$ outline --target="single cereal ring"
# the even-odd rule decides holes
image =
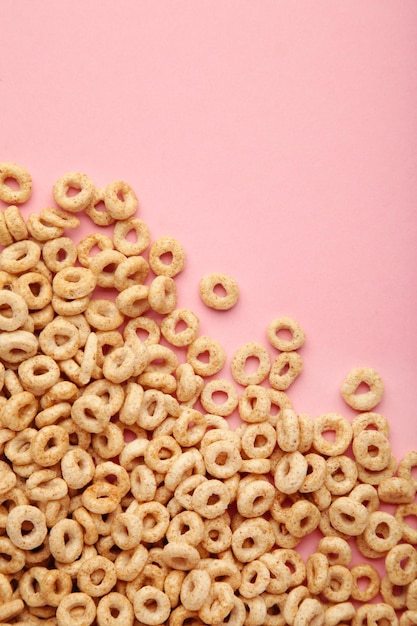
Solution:
[[[138,621],[149,626],[158,626],[167,620],[171,611],[171,605],[167,595],[159,589],[151,585],[145,585],[138,590],[134,596],[133,606],[135,615]]]
[[[167,314],[161,323],[161,331],[166,340],[173,345],[177,347],[181,347],[189,345],[197,338],[199,327],[199,320],[193,312],[187,309],[176,309]],[[177,330],[178,327],[182,327],[185,324],[185,329]]]
[[[339,532],[350,536],[357,536],[363,533],[367,526],[369,517],[366,507],[346,496],[342,496],[333,501],[329,509],[329,516],[331,525]]]
[[[195,569],[198,565],[200,561],[200,555],[196,547],[183,541],[171,541],[163,547],[162,557],[166,565],[171,568],[183,571],[189,571]]]
[[[61,469],[63,478],[71,489],[81,489],[87,485],[93,478],[95,469],[94,463],[90,455],[84,450],[80,448],[75,448],[67,451],[61,459]]]
[[[360,411],[369,411],[375,407],[381,400],[384,392],[384,385],[381,376],[373,368],[367,367],[361,367],[359,368],[353,368],[346,377],[342,384],[341,391],[342,396],[346,403],[353,408]],[[358,388],[363,382],[369,387],[369,391],[357,393]]]
[[[57,361],[68,359],[73,357],[76,353],[80,346],[80,336],[78,331],[74,324],[64,317],[56,317],[43,329],[39,335],[39,345],[44,354]]]
[[[286,452],[293,452],[299,449],[300,441],[300,425],[298,417],[294,410],[289,408],[284,408],[280,413],[277,419],[276,428],[276,436],[279,447]]]
[[[398,469],[398,477],[406,479],[412,484],[415,489],[417,489],[417,478],[414,477],[413,469],[417,467],[417,451],[409,451],[403,458],[399,464]]]
[[[353,438],[352,449],[354,455],[357,462],[367,470],[376,471],[384,470],[389,464],[391,456],[391,449],[390,444],[386,436],[381,432],[373,430],[363,430],[359,435]]]
[[[230,275],[219,273],[214,273],[204,276],[201,280],[199,286],[200,296],[203,302],[207,306],[216,310],[227,310],[236,305],[239,297],[239,288],[237,282]],[[215,288],[219,286],[224,291],[224,295],[218,295]]]
[[[75,400],[71,409],[71,416],[74,422],[80,427],[90,433],[102,433],[110,421],[111,415],[109,407],[100,397],[92,393],[93,394],[85,394]]]
[[[370,513],[368,517],[368,523],[363,532],[363,536],[366,543],[372,550],[382,553],[391,549],[399,542],[402,536],[402,527],[398,520],[392,515],[384,511],[376,511]]]
[[[138,200],[134,191],[128,183],[118,180],[112,182],[107,185],[104,191],[104,202],[109,214],[116,220],[125,220],[131,217],[136,211],[138,207]]]
[[[320,519],[320,511],[313,503],[306,500],[299,500],[292,505],[288,513],[287,523],[287,527],[290,533],[295,537],[301,538],[314,531],[318,527]]]
[[[14,286],[15,292],[19,294],[26,302],[28,307],[31,311],[44,309],[51,302],[52,296],[52,290],[50,282],[43,274],[36,272],[27,272],[16,279]]]
[[[37,413],[39,404],[37,399],[30,391],[22,391],[11,396],[0,408],[0,423],[4,427],[17,432],[23,431],[31,424]]]
[[[350,602],[341,602],[341,603],[325,608],[325,612],[324,623],[328,626],[336,626],[342,623],[348,623],[356,616],[356,611],[354,605]]]
[[[260,560],[257,559],[244,565],[241,571],[241,583],[239,587],[239,594],[245,598],[254,598],[265,592],[271,579],[270,571],[266,565]]]
[[[72,172],[64,175],[57,180],[53,186],[52,192],[55,201],[61,209],[71,212],[78,212],[84,210],[92,202],[94,191],[94,184],[86,175],[78,172]],[[70,188],[78,192],[74,195],[69,195]]]
[[[9,537],[15,546],[23,550],[33,550],[42,544],[47,534],[47,529],[45,515],[37,507],[29,505],[22,505],[13,507],[9,512],[6,524],[6,531]],[[29,526],[30,530],[26,531],[26,526]]]
[[[230,496],[225,484],[219,480],[215,479],[209,479],[200,484],[196,487],[192,496],[192,509],[198,513],[203,517],[208,519],[212,519],[221,515],[225,512],[230,502]]]
[[[34,268],[40,259],[41,251],[40,245],[33,241],[25,239],[8,245],[0,254],[0,269],[10,273],[11,274],[21,274]]]
[[[211,578],[207,571],[200,569],[190,570],[183,580],[180,591],[180,596],[181,602],[184,608],[190,611],[197,611],[201,608],[209,594],[211,583]]]
[[[33,461],[43,467],[51,467],[60,461],[69,448],[69,434],[65,429],[57,425],[50,425],[44,427],[36,434],[31,443],[31,450]]]
[[[126,596],[117,592],[113,591],[102,597],[101,597],[97,605],[97,622],[98,626],[133,626],[134,620],[134,612],[132,604]]]
[[[29,214],[29,215],[26,221],[27,228],[32,238],[39,242],[46,242],[62,236],[64,232],[64,229],[49,223],[47,219],[41,215],[35,214]]]
[[[93,271],[87,268],[79,267],[66,267],[58,272],[54,277],[52,285],[55,293],[62,298],[75,300],[90,295],[96,286],[97,282],[97,278]]]
[[[281,351],[290,352],[298,349],[305,343],[305,334],[298,322],[291,318],[283,316],[275,319],[268,324],[267,331],[267,337],[272,346]],[[291,335],[291,339],[286,339],[278,335],[281,330],[288,331]]]
[[[269,354],[267,350],[260,344],[255,342],[251,342],[237,349],[234,355],[231,364],[231,372],[236,382],[245,386],[252,385],[258,385],[267,377],[270,371],[271,365]],[[249,359],[257,361],[258,365],[255,371],[249,374],[245,370],[246,366]]]
[[[149,274],[149,266],[145,259],[141,256],[132,256],[127,258],[117,265],[114,275],[114,286],[118,291],[122,291],[127,288],[140,284],[144,284]]]
[[[335,603],[341,603],[345,602],[350,598],[352,589],[352,576],[348,568],[342,565],[330,565],[328,572],[327,583],[321,594],[330,602]]]
[[[259,423],[249,424],[241,437],[242,449],[249,459],[267,459],[272,453],[276,444],[276,433],[274,427],[267,422]]]
[[[180,413],[174,424],[173,431],[173,436],[180,445],[187,448],[197,445],[203,437],[206,431],[206,417],[200,412],[191,408],[183,408]]]
[[[397,477],[392,476],[381,481],[378,487],[377,495],[381,501],[391,504],[407,504],[413,502],[416,492],[416,488],[410,480],[406,478],[397,476]]]
[[[113,239],[115,248],[127,257],[139,255],[149,246],[150,237],[149,228],[145,222],[137,218],[129,218],[125,220],[117,221],[114,230]],[[134,242],[127,239],[127,235],[132,232],[134,231],[136,239]]]
[[[417,551],[412,545],[405,543],[403,544],[398,544],[391,548],[385,558],[385,566],[388,578],[394,586],[408,585],[417,579]]]
[[[119,310],[125,315],[132,318],[135,318],[139,317],[151,307],[148,301],[149,287],[144,285],[135,285],[120,292],[116,298],[116,304]]]
[[[24,326],[29,314],[28,306],[25,300],[22,296],[7,289],[0,289],[0,331],[14,331]]]
[[[321,626],[324,624],[325,616],[325,611],[320,601],[314,598],[305,598],[300,605],[294,620],[294,626]]]
[[[213,554],[218,554],[230,548],[231,544],[232,532],[230,528],[230,517],[227,512],[226,513],[216,518],[208,520],[204,520],[204,535],[201,544],[204,549]]]
[[[105,188],[95,188],[92,199],[89,205],[86,207],[85,212],[96,225],[103,226],[108,226],[112,224],[115,220],[110,214],[106,205],[105,194]]]
[[[288,352],[282,352],[274,361],[270,370],[269,381],[270,385],[275,389],[281,391],[287,390],[303,370],[303,362],[301,356],[295,351],[290,351]]]
[[[80,626],[81,624],[84,626],[90,626],[96,618],[96,606],[93,600],[88,594],[81,592],[73,592],[62,599],[56,611],[57,626]]]
[[[223,621],[231,611],[234,605],[234,595],[233,590],[229,584],[224,582],[214,582],[211,586],[207,597],[198,612],[198,616],[203,623],[208,624],[223,623]]]
[[[394,610],[402,610],[407,608],[407,599],[409,587],[411,585],[395,585],[389,580],[388,576],[382,576],[380,583],[380,593],[384,602],[392,611],[395,620],[396,615]]]
[[[67,237],[61,237],[44,242],[45,243],[42,250],[42,257],[48,269],[54,272],[58,272],[66,267],[74,266],[77,256],[77,250],[73,241]]]
[[[154,311],[161,314],[166,314],[170,313],[175,309],[177,302],[177,291],[176,284],[173,279],[167,276],[162,275],[154,277],[149,287],[148,297],[148,301],[151,308]]]
[[[340,455],[326,459],[326,468],[325,485],[332,495],[340,496],[350,493],[356,484],[358,475],[357,471],[357,467],[354,461],[349,457],[345,455]]]
[[[96,254],[90,254],[93,250],[97,254],[96,247],[99,251],[110,250],[114,250],[114,245],[112,239],[106,235],[99,233],[94,233],[84,237],[78,244],[76,248],[76,256],[80,264],[85,267],[89,268],[92,260]]]
[[[216,414],[223,417],[231,415],[238,405],[238,394],[236,389],[232,382],[226,379],[214,379],[205,384],[200,397],[200,401],[203,407],[208,413]],[[216,394],[220,394],[222,400],[219,404],[214,397]]]
[[[223,367],[226,361],[226,354],[224,348],[217,341],[206,336],[200,336],[188,346],[186,358],[187,363],[191,364],[196,374],[203,376],[211,376],[219,372]],[[201,357],[207,353],[209,359],[205,362]]]
[[[275,536],[271,525],[268,521],[261,517],[256,517],[249,519],[245,519],[236,530],[233,531],[231,545],[233,553],[238,560],[244,564],[259,558],[266,553],[270,551],[275,542]]]
[[[306,576],[307,586],[311,594],[320,594],[326,586],[328,581],[328,577],[329,563],[325,555],[319,552],[312,553],[314,554],[309,555],[306,561]]]
[[[326,462],[323,457],[315,453],[309,453],[304,457],[307,462],[308,469],[307,470],[307,475],[299,489],[300,493],[310,493],[317,492],[324,484],[326,473]]]
[[[252,480],[243,487],[238,489],[238,491],[236,503],[238,512],[245,518],[259,517],[265,514],[271,508],[275,495],[275,487],[262,477],[262,479],[256,479]]]
[[[240,417],[244,422],[251,423],[258,423],[267,420],[271,407],[271,401],[267,389],[259,385],[248,385],[243,391],[239,399],[238,409]]]
[[[388,439],[390,432],[390,427],[388,421],[384,416],[377,413],[371,412],[364,412],[366,413],[361,413],[355,416],[352,422],[353,436],[355,437],[359,435],[363,430],[368,429],[376,430],[382,432]]]
[[[7,246],[11,245],[14,241],[14,240],[11,234],[8,229],[4,215],[4,214],[1,210],[0,213],[0,246]]]
[[[390,453],[390,457],[387,466],[381,470],[370,470],[366,468],[359,463],[357,463],[358,475],[358,479],[363,483],[365,483],[378,486],[384,479],[390,478],[394,475],[397,469],[397,461],[394,455]]]
[[[81,592],[87,593],[91,597],[95,598],[104,596],[111,591],[115,584],[117,579],[116,571],[114,563],[101,555],[84,560],[79,569],[77,576],[77,585]]]
[[[19,377],[24,389],[32,393],[37,396],[40,396],[57,383],[60,377],[60,371],[56,362],[51,357],[41,354],[26,360],[19,364],[18,369]]]
[[[172,491],[177,499],[184,508],[189,509],[193,508],[190,494],[190,490],[194,489],[198,484],[207,480],[204,475],[205,471],[205,465],[201,454],[197,449],[193,448],[182,453],[175,459],[165,476],[165,486]]]
[[[226,479],[231,477],[237,473],[241,468],[242,460],[239,449],[234,445],[232,440],[220,440],[209,444],[202,452],[207,472],[213,477],[221,479]]]
[[[351,595],[354,600],[365,603],[370,601],[378,594],[380,585],[380,578],[377,570],[372,565],[364,563],[365,564],[359,564],[354,566],[350,569],[352,577],[352,586]],[[369,581],[365,587],[357,585],[360,580],[364,580]]]
[[[21,204],[27,201],[31,195],[32,185],[31,177],[28,171],[20,165],[9,162],[2,162],[0,165],[0,199],[9,204]],[[18,185],[18,189],[16,190],[9,186],[6,181],[10,179],[14,180]]]
[[[57,207],[49,207],[41,210],[40,215],[51,225],[55,226],[59,228],[68,229],[73,229],[77,228],[80,224],[79,218],[72,214],[64,210]]]
[[[349,422],[341,415],[337,413],[326,413],[316,418],[314,422],[314,430],[313,445],[318,453],[328,456],[337,456],[343,454],[349,446],[352,439],[352,428]],[[327,440],[322,434],[326,432],[335,432],[335,441]]]
[[[369,513],[375,511],[379,509],[380,501],[378,495],[377,489],[372,485],[365,483],[360,483],[353,488],[349,495],[350,498],[363,504],[367,509]]]
[[[296,451],[293,452],[285,453],[277,464],[274,476],[275,487],[281,492],[287,494],[293,494],[297,492],[306,478],[308,466],[306,459],[300,452]]]
[[[294,623],[301,604],[306,599],[310,597],[310,593],[307,587],[303,585],[299,585],[289,591],[286,600],[282,613],[284,619],[286,619],[284,623],[293,626]]]
[[[17,206],[11,205],[6,208],[3,213],[7,229],[14,241],[19,241],[28,238],[28,232],[25,221]]]

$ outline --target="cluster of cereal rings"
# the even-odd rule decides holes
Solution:
[[[0,214],[0,409],[0,624],[110,626],[216,624],[259,626],[416,625],[417,614],[417,531],[410,519],[417,517],[416,488],[417,452],[410,452],[398,463],[389,445],[389,423],[375,409],[383,394],[383,381],[373,368],[354,368],[342,383],[341,395],[358,413],[351,422],[336,412],[314,417],[296,412],[286,391],[304,368],[298,350],[306,340],[301,326],[289,317],[276,318],[267,327],[267,340],[277,352],[272,360],[266,347],[253,341],[237,349],[230,362],[231,379],[218,377],[226,362],[226,353],[217,340],[200,334],[199,320],[191,310],[177,307],[176,275],[184,269],[185,253],[179,241],[164,236],[151,243],[148,226],[135,216],[138,201],[130,185],[118,180],[99,190],[83,173],[65,174],[52,187],[56,205],[24,219],[17,205],[29,199],[32,181],[27,171],[14,163],[0,163],[0,199],[8,205]],[[225,274],[213,274],[201,280],[200,295],[207,305],[222,311],[235,305],[240,294],[235,281]],[[79,226],[78,211],[85,211],[95,225],[113,229],[112,237],[102,232],[85,236],[78,245],[64,233]],[[317,532],[317,549],[304,561],[296,549],[303,538]],[[233,431],[225,418],[237,412],[242,424]],[[112,290],[108,298],[98,297],[96,288]],[[362,562],[354,564],[353,545],[359,550]],[[257,361],[257,369],[248,373],[248,359]],[[382,577],[371,560],[386,566]],[[223,297],[214,291],[217,284],[225,289]]]

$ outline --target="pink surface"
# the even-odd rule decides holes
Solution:
[[[153,238],[166,234],[178,237],[188,252],[188,267],[178,279],[179,305],[192,307],[201,318],[201,331],[220,340],[230,353],[248,341],[266,342],[265,329],[270,320],[281,315],[291,315],[303,325],[308,338],[301,352],[306,369],[288,392],[297,411],[315,414],[337,410],[350,418],[355,414],[340,400],[339,389],[345,374],[354,366],[369,365],[381,372],[387,389],[379,409],[392,423],[392,445],[397,457],[417,444],[415,412],[417,368],[417,298],[415,286],[417,220],[415,214],[416,191],[417,5],[414,0],[319,0],[308,2],[225,0],[221,2],[181,0],[177,2],[45,0],[41,2],[2,0],[0,7],[1,32],[0,97],[0,160],[13,160],[28,168],[34,179],[34,195],[28,209],[36,211],[51,203],[51,185],[65,171],[85,171],[100,187],[119,177],[135,187],[140,201],[139,215],[149,224]],[[242,292],[238,307],[226,313],[214,313],[203,306],[198,297],[199,277],[211,271],[230,272],[238,281]]]

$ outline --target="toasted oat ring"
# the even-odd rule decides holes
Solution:
[[[362,430],[357,436],[353,438],[352,447],[354,456],[357,462],[367,470],[376,471],[384,470],[389,464],[391,456],[391,449],[389,441],[383,433],[373,430]]]
[[[106,205],[105,198],[105,188],[95,188],[93,196],[90,204],[86,207],[85,212],[96,225],[103,226],[108,226],[112,224],[115,220],[110,214]],[[96,207],[101,203],[103,203],[105,209],[101,210]]]
[[[73,266],[77,257],[77,250],[73,241],[67,237],[59,237],[45,242],[42,252],[42,256],[45,263],[50,271],[57,272],[67,267]]]
[[[56,617],[58,626],[80,626],[81,623],[84,626],[90,626],[96,618],[96,606],[93,600],[88,594],[81,592],[73,592],[62,599],[56,611]]]
[[[192,509],[205,518],[210,519],[217,517],[225,512],[230,502],[230,495],[226,485],[218,479],[208,479],[197,486],[195,489],[191,499]],[[217,497],[217,501],[212,502],[213,498],[215,501]]]
[[[334,500],[329,509],[330,522],[335,529],[344,534],[351,536],[358,536],[364,531],[368,523],[369,515],[365,506],[354,500],[346,496],[342,496]]]
[[[68,450],[61,460],[61,466],[62,476],[70,488],[75,489],[81,489],[87,485],[93,478],[95,469],[94,463],[90,455],[84,450],[80,448],[77,448]]]
[[[204,449],[203,456],[207,472],[213,477],[221,479],[226,479],[231,477],[237,473],[241,468],[242,460],[239,450],[233,443],[231,440],[219,440],[210,444]]]
[[[28,232],[25,221],[18,207],[11,205],[6,208],[3,213],[7,229],[14,241],[18,241],[28,238]]]
[[[249,459],[266,459],[270,457],[276,445],[276,435],[275,430],[269,422],[263,422],[261,423],[249,424],[243,433],[241,439],[243,450]]]
[[[51,569],[45,573],[40,582],[40,590],[42,595],[50,606],[58,607],[61,601],[72,592],[73,583],[70,575],[67,573],[58,569]]]
[[[22,296],[7,289],[0,289],[0,331],[14,331],[24,326],[29,314],[28,306],[25,300]]]
[[[231,371],[234,378],[237,382],[245,386],[252,385],[258,385],[268,376],[271,367],[271,363],[268,351],[260,344],[255,342],[251,342],[237,349],[234,355],[231,364]],[[248,374],[245,370],[248,359],[254,359],[259,362],[255,371]]]
[[[294,410],[289,408],[284,408],[280,413],[277,419],[276,428],[276,435],[278,444],[281,449],[286,452],[292,452],[298,450],[300,443],[300,425],[298,417]]]
[[[320,519],[320,512],[317,506],[307,500],[299,500],[292,505],[288,513],[287,523],[287,527],[290,533],[295,537],[301,538],[314,531],[318,527]]]
[[[117,180],[112,182],[107,185],[104,191],[104,202],[109,214],[116,220],[125,220],[131,217],[136,211],[138,207],[138,200],[134,191],[128,183]]]
[[[58,521],[49,531],[49,542],[51,553],[56,560],[62,563],[71,563],[80,557],[83,549],[83,531],[81,526],[76,520],[64,518]]]
[[[268,521],[261,517],[254,517],[256,518],[245,519],[236,530],[233,531],[231,545],[233,553],[238,560],[244,564],[259,558],[264,554],[270,551],[275,542],[275,539],[272,527]]]
[[[27,228],[31,236],[38,242],[46,242],[62,236],[65,230],[48,222],[47,218],[41,215],[35,214],[30,214],[28,217],[26,222]]]
[[[21,382],[25,389],[37,396],[40,396],[57,383],[60,377],[60,371],[56,362],[50,357],[44,354],[40,354],[26,360],[19,364],[18,371]]]
[[[183,571],[189,571],[196,568],[198,566],[200,559],[200,555],[196,547],[184,541],[171,541],[165,545],[163,549],[162,557],[166,565],[171,568]]]
[[[41,332],[39,336],[39,344],[44,354],[58,361],[71,358],[75,355],[80,346],[80,337],[77,328],[67,319],[63,317],[57,317],[50,322]]]
[[[350,493],[356,484],[358,475],[356,463],[349,457],[345,455],[340,455],[326,459],[326,468],[325,485],[332,495],[340,496]]]
[[[351,595],[354,600],[361,602],[368,602],[374,598],[379,591],[380,579],[378,572],[372,565],[363,563],[365,564],[359,564],[354,566],[350,569],[352,577],[352,586]],[[358,582],[362,579],[368,580],[368,583],[365,588],[358,586]]]
[[[43,274],[31,271],[33,272],[27,272],[16,279],[14,287],[16,293],[17,293],[24,298],[30,310],[41,310],[51,302],[52,296],[52,289],[49,280]]]
[[[288,352],[281,352],[276,358],[272,364],[269,377],[269,382],[272,388],[281,391],[287,390],[303,370],[303,362],[301,356],[295,351],[290,351]]]
[[[149,266],[145,259],[141,256],[132,256],[127,258],[117,265],[114,275],[114,285],[117,290],[120,291],[138,284],[144,284],[149,274]]]
[[[13,274],[21,274],[34,268],[39,261],[41,253],[41,248],[36,242],[27,239],[18,241],[4,248],[0,255],[0,269]]]
[[[171,237],[163,236],[154,241],[151,246],[149,252],[149,263],[154,273],[158,276],[166,276],[172,278],[178,274],[184,269],[185,263],[185,252],[183,246],[175,238]],[[167,259],[167,262],[164,261],[164,254]]]
[[[181,602],[184,608],[190,611],[198,611],[202,606],[208,596],[211,584],[211,578],[207,571],[203,569],[194,569],[189,571],[182,583],[180,593]]]
[[[72,172],[64,175],[57,180],[54,185],[52,190],[55,201],[59,207],[70,212],[78,212],[83,210],[89,205],[92,200],[94,192],[94,184],[86,175],[78,172]],[[77,190],[76,195],[71,196],[67,194],[71,188]]]
[[[97,513],[103,515],[110,513],[116,509],[120,500],[120,492],[118,487],[109,483],[103,481],[94,483],[86,488],[83,492],[81,497],[82,503],[87,510],[93,513]]]
[[[360,411],[369,411],[375,407],[381,400],[384,392],[384,385],[381,376],[373,368],[367,367],[361,367],[352,369],[343,381],[341,389],[342,396],[346,403],[353,408]],[[362,393],[356,393],[362,382],[369,386],[369,391]]]
[[[174,424],[173,431],[173,436],[180,445],[187,448],[197,445],[203,437],[206,431],[206,417],[200,412],[191,408],[183,408],[180,413]]]
[[[125,315],[132,318],[139,317],[151,307],[148,301],[149,287],[144,285],[134,285],[126,289],[119,293],[116,299],[116,304],[119,310]]]
[[[9,204],[21,204],[27,201],[31,194],[32,186],[31,176],[27,170],[21,166],[17,164],[9,162],[2,162],[0,165],[0,199]],[[7,179],[12,179],[17,182],[19,188],[16,190],[13,189],[6,183]]]
[[[304,456],[298,451],[285,453],[277,465],[274,475],[275,487],[281,492],[287,494],[293,494],[297,492],[306,478],[308,466]]]
[[[138,590],[134,596],[133,606],[135,615],[138,621],[149,626],[158,626],[167,620],[171,611],[171,605],[167,595],[159,589],[151,585],[145,585]]]
[[[97,282],[97,277],[89,268],[79,267],[66,267],[58,272],[54,277],[53,282],[53,290],[59,297],[73,300],[90,295],[96,286]]]
[[[274,499],[275,493],[274,486],[262,478],[252,480],[246,484],[244,488],[238,489],[237,502],[237,510],[245,518],[259,517],[265,514],[271,507]]]
[[[224,348],[217,341],[206,336],[200,336],[188,346],[187,354],[186,358],[187,362],[191,364],[196,374],[203,376],[210,376],[219,372],[223,367],[226,361],[226,354]],[[204,354],[208,354],[208,361],[204,362],[201,358]]]
[[[71,417],[78,426],[90,433],[101,433],[105,429],[109,422],[111,417],[111,412],[108,404],[107,404],[98,396],[94,394],[84,394],[73,403],[71,410]]]
[[[141,254],[148,247],[150,239],[149,229],[146,223],[140,219],[131,217],[127,219],[116,222],[114,229],[113,239],[115,248],[128,257]],[[131,231],[134,231],[136,238],[136,242],[129,241],[126,237]]]
[[[305,334],[299,323],[292,318],[283,316],[275,319],[268,324],[267,331],[267,337],[272,346],[281,351],[289,352],[290,351],[296,350],[304,344],[305,340]],[[291,339],[286,339],[279,336],[278,333],[282,330],[289,331],[291,335]]]
[[[315,449],[320,453],[327,456],[337,456],[344,453],[349,446],[352,438],[352,428],[349,422],[341,415],[337,413],[327,413],[317,417],[314,421],[314,431],[313,444]],[[335,433],[335,441],[328,440],[322,435],[327,431],[331,431]]]
[[[161,314],[166,314],[170,313],[175,309],[177,302],[177,290],[175,281],[169,276],[160,275],[155,277],[152,281],[149,287],[148,297],[148,301],[151,308],[154,311]]]
[[[383,433],[388,439],[390,432],[390,426],[387,419],[383,415],[373,412],[367,412],[356,415],[352,422],[353,436],[355,437],[359,435],[363,430],[370,429],[379,431]]]
[[[383,502],[400,505],[401,504],[407,504],[413,502],[416,493],[416,489],[412,482],[404,477],[396,476],[392,476],[381,481],[378,486],[377,497]]]
[[[300,586],[295,587],[289,591],[286,600],[282,613],[284,619],[286,619],[284,623],[293,626],[300,606],[305,599],[310,597],[310,593],[307,587],[303,585],[298,585]]]
[[[403,458],[400,462],[398,468],[398,477],[403,478],[407,480],[412,484],[415,489],[417,489],[417,478],[415,478],[412,472],[413,468],[417,468],[417,451],[409,451]]]
[[[101,555],[84,560],[79,569],[77,577],[77,587],[83,592],[94,598],[101,597],[109,593],[116,583],[117,578],[115,566],[113,562]]]
[[[15,546],[23,550],[33,550],[42,544],[47,534],[47,527],[44,513],[39,508],[29,505],[22,505],[13,507],[9,512],[6,524],[6,531],[9,537]],[[29,533],[24,529],[28,524],[30,528]]]
[[[49,207],[41,210],[40,216],[45,219],[48,223],[59,228],[68,229],[73,229],[77,228],[80,224],[79,218],[72,214],[60,208],[56,207]]]
[[[315,598],[305,598],[301,603],[297,612],[297,614],[294,620],[294,626],[321,626],[324,624],[325,616],[325,611],[320,601]]]
[[[90,267],[91,262],[95,255],[91,254],[91,251],[97,247],[100,251],[115,249],[112,239],[106,235],[99,233],[94,233],[84,237],[78,244],[76,248],[76,257],[81,265],[85,267]]]
[[[377,511],[369,513],[368,523],[363,532],[364,539],[367,545],[373,550],[381,553],[391,549],[398,543],[402,536],[402,530],[401,525],[394,516],[384,511]]]
[[[238,394],[236,389],[232,382],[226,379],[213,379],[206,384],[203,389],[200,397],[200,401],[203,407],[208,413],[216,414],[223,417],[231,415],[238,405]],[[218,403],[213,396],[220,392],[222,397],[226,396],[222,402]]]
[[[314,554],[309,555],[306,561],[306,576],[307,586],[311,594],[320,594],[326,586],[328,578],[329,563],[325,555],[319,552],[312,553]]]
[[[239,297],[239,288],[237,282],[230,275],[219,273],[213,273],[203,277],[200,282],[199,287],[201,299],[207,306],[216,310],[227,310],[236,305]],[[217,295],[215,289],[219,285],[224,291],[226,295]]]
[[[163,320],[161,324],[161,331],[166,340],[173,345],[177,347],[182,347],[190,344],[197,338],[199,327],[199,320],[195,314],[191,311],[183,308],[184,309],[176,309],[170,312]],[[178,331],[176,329],[182,322],[186,327],[185,329]]]
[[[126,596],[115,591],[113,591],[102,597],[101,597],[97,605],[97,624],[100,626],[133,626],[134,620],[134,612],[132,604]]]
[[[417,579],[417,551],[412,545],[405,543],[401,544],[398,544],[391,548],[385,558],[385,566],[388,578],[394,586],[408,585]]]
[[[4,427],[17,432],[25,430],[30,425],[37,413],[39,403],[35,396],[30,391],[23,391],[12,395],[0,409],[0,422],[2,422]]]
[[[329,602],[340,603],[346,602],[351,597],[352,583],[352,576],[349,569],[342,565],[332,565],[329,567],[328,574],[327,583],[322,593],[322,594]]]

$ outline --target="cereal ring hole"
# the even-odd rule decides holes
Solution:
[[[214,285],[213,290],[214,294],[219,297],[223,298],[227,296],[227,292],[225,288],[221,283],[218,283]]]
[[[174,259],[173,253],[170,251],[166,251],[158,257],[160,261],[164,264],[168,266],[172,264]]]

